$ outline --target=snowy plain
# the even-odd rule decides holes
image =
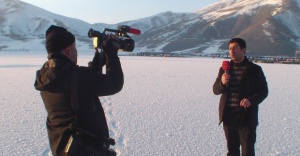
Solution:
[[[113,147],[120,156],[219,156],[226,154],[226,144],[223,132],[222,125],[218,125],[218,103],[220,97],[213,94],[212,87],[223,59],[213,58],[184,58],[120,56],[125,78],[124,86],[122,91],[112,96],[100,97],[108,121],[111,137],[115,139],[117,143]],[[0,94],[0,156],[51,156],[45,124],[47,115],[38,91],[34,89],[35,72],[39,69],[46,60],[46,55],[44,51],[36,52],[0,52],[0,83],[1,87]],[[256,152],[258,156],[300,156],[300,150],[300,82],[300,65],[274,64],[260,64],[263,69],[268,82],[269,90],[269,95],[266,100],[261,103],[259,113],[259,124],[257,132]],[[92,52],[79,52],[78,64],[84,66],[92,59]]]

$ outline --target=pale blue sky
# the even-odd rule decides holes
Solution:
[[[219,0],[20,0],[54,13],[73,18],[76,18],[87,22],[91,24],[101,22],[101,23],[114,24],[125,21],[138,19],[151,16],[161,12],[170,11],[178,13],[185,12],[193,12],[213,3],[217,2]]]

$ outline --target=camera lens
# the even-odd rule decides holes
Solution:
[[[127,39],[129,38],[125,39],[119,39],[120,47],[121,50],[131,52],[134,50],[135,44],[134,40],[132,39]]]

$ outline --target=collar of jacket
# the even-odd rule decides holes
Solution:
[[[234,63],[231,59],[230,63],[231,67],[235,65],[238,66],[245,66],[245,68],[242,75],[241,80],[245,80],[244,79],[248,73],[248,72],[251,67],[252,62],[250,62],[246,56],[245,56],[244,60],[240,63],[236,64],[238,63]]]
[[[47,59],[48,57],[48,60],[54,59],[58,59],[66,61],[71,63],[74,64],[73,62],[69,60],[66,56],[60,53],[49,53]]]
[[[231,60],[230,62],[230,66],[242,66],[248,64],[249,62],[248,58],[245,56],[243,61],[239,63],[236,63]]]

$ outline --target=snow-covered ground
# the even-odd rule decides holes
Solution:
[[[113,148],[122,156],[171,156],[175,155],[182,156],[218,156],[226,154],[226,144],[222,129],[222,125],[218,126],[218,108],[219,96],[215,96],[212,91],[212,87],[223,59],[203,58],[169,58],[120,56],[125,76],[125,82],[123,90],[114,96],[100,97],[107,116],[111,137],[115,138],[117,143]],[[51,156],[45,124],[46,118],[46,112],[38,91],[34,90],[35,71],[39,69],[46,59],[46,52],[0,52],[0,126],[0,156]],[[269,97],[260,105],[259,118],[260,123],[257,132],[256,152],[258,156],[300,156],[300,102],[300,80],[300,65],[270,64],[260,64],[265,72],[269,87]],[[92,54],[79,55],[79,65],[86,65],[92,58]]]

